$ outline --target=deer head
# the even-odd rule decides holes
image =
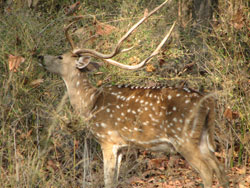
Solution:
[[[195,91],[186,88],[180,89],[156,87],[152,88],[120,86],[113,86],[96,88],[89,83],[86,72],[99,66],[99,64],[90,62],[90,56],[101,59],[106,62],[125,69],[137,69],[141,67],[153,57],[158,54],[161,47],[167,39],[173,29],[174,25],[154,52],[147,58],[136,66],[125,65],[111,59],[113,57],[124,50],[120,49],[122,43],[132,32],[138,26],[167,2],[166,1],[151,12],[132,27],[122,38],[118,43],[112,53],[108,54],[103,54],[91,49],[80,49],[76,48],[68,32],[70,25],[65,28],[66,37],[73,48],[72,52],[67,53],[61,56],[47,56],[41,57],[44,67],[50,72],[59,74],[65,82],[71,103],[74,108],[80,116],[85,118],[88,123],[93,134],[101,145],[103,154],[105,188],[116,187],[118,178],[122,155],[121,150],[126,147],[137,147],[155,151],[167,151],[170,149],[174,149],[182,155],[200,174],[204,183],[204,188],[211,188],[213,175],[215,174],[224,188],[227,182],[223,169],[213,153],[215,148],[214,139],[214,121],[215,115],[213,99],[208,95],[203,95]]]
[[[69,52],[59,56],[53,56],[49,55],[45,56],[39,56],[42,66],[44,66],[49,72],[58,74],[59,75],[64,79],[71,75],[71,79],[73,74],[74,77],[77,72],[78,75],[80,69],[81,70],[85,69],[89,70],[92,70],[99,67],[99,65],[102,65],[102,63],[91,62],[91,57],[89,56],[79,56],[71,52]],[[70,72],[71,74],[68,73]]]

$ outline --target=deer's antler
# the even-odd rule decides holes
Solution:
[[[116,45],[113,51],[109,54],[104,54],[99,52],[92,49],[83,48],[79,49],[75,46],[73,41],[71,37],[68,33],[69,28],[78,20],[84,16],[79,16],[74,18],[77,20],[75,20],[67,26],[65,28],[65,33],[66,37],[70,44],[72,48],[73,53],[78,55],[82,54],[83,55],[85,54],[91,56],[101,59],[111,64],[119,67],[125,69],[133,70],[141,68],[143,66],[155,56],[158,54],[161,48],[169,37],[175,25],[175,21],[170,30],[152,54],[140,63],[136,65],[130,66],[132,65],[125,65],[116,61],[111,59],[111,58],[115,56],[121,52],[127,51],[133,48],[125,49],[121,50],[121,46],[124,41],[131,35],[134,30],[152,15],[165,5],[169,0],[167,0],[153,10],[141,19],[129,29],[129,31],[124,35],[121,38]]]
[[[96,57],[103,59],[108,59],[113,57],[118,54],[121,50],[120,51],[121,46],[124,41],[125,40],[129,37],[134,30],[146,20],[152,15],[165,5],[168,1],[169,0],[167,0],[153,10],[147,15],[140,20],[134,25],[130,28],[130,29],[118,42],[113,51],[109,54],[104,54],[94,50],[90,49],[77,49],[73,50],[73,53],[80,54],[91,54]]]
[[[140,64],[134,65],[126,65],[114,60],[110,59],[105,59],[103,60],[113,65],[117,66],[121,68],[130,70],[134,70],[138,69],[142,67],[148,62],[155,56],[159,54],[160,50],[165,43],[169,37],[174,28],[174,27],[176,23],[175,21],[167,34],[166,34],[164,38],[161,42],[157,47],[153,53],[148,57],[144,60],[139,63]]]
[[[71,26],[75,23],[80,19],[84,17],[81,15],[79,16],[74,17],[75,20],[68,25],[64,27],[64,30],[66,38],[70,44],[70,45],[73,51],[76,47],[71,37],[68,32]]]

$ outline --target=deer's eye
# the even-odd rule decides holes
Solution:
[[[61,56],[56,57],[61,60],[64,58]]]

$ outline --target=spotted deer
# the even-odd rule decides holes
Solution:
[[[213,174],[215,174],[223,187],[227,187],[227,182],[223,167],[222,167],[214,154],[215,149],[214,136],[215,104],[210,95],[203,95],[197,92],[187,88],[180,89],[160,87],[109,86],[97,88],[90,84],[86,73],[100,66],[96,63],[91,62],[91,56],[102,59],[103,61],[125,69],[137,69],[141,67],[153,57],[158,54],[159,50],[167,39],[171,32],[174,26],[170,30],[158,47],[149,57],[137,65],[133,66],[125,65],[111,59],[120,52],[125,51],[120,49],[122,42],[146,19],[164,5],[166,1],[151,12],[132,27],[120,40],[111,54],[103,54],[92,49],[76,48],[71,37],[68,33],[69,28],[73,22],[65,28],[66,39],[68,39],[73,50],[61,56],[41,56],[43,66],[50,72],[59,74],[65,82],[71,104],[76,112],[87,121],[90,126],[91,131],[101,146],[103,154],[104,168],[104,179],[106,188],[116,187],[118,184],[118,178],[122,157],[122,149],[128,147],[136,147],[154,151],[168,151],[173,149],[180,153],[200,174],[205,188],[212,187]]]

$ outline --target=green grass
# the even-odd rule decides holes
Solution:
[[[41,54],[48,54],[59,55],[70,49],[68,44],[65,40],[63,29],[64,24],[70,19],[63,15],[63,6],[69,5],[69,1],[63,1],[60,9],[56,8],[60,1],[51,1],[55,4],[42,2],[38,9],[31,10],[18,4],[12,7],[11,13],[1,15],[0,22],[0,157],[0,184],[4,187],[81,187],[84,182],[95,182],[91,187],[98,187],[102,179],[102,160],[100,147],[91,136],[85,126],[78,126],[84,124],[73,112],[65,93],[66,89],[60,77],[48,73],[38,65],[36,57]],[[249,166],[250,108],[250,48],[249,29],[245,27],[238,29],[233,28],[229,14],[230,10],[222,4],[220,8],[220,24],[209,33],[200,33],[208,50],[204,53],[189,50],[197,43],[187,32],[167,45],[163,57],[165,61],[160,67],[159,62],[156,57],[150,63],[156,67],[156,72],[148,72],[144,69],[136,71],[127,71],[111,66],[104,66],[99,70],[104,73],[96,76],[94,72],[89,75],[93,85],[101,79],[104,84],[115,84],[147,85],[153,82],[164,83],[168,85],[177,87],[185,81],[189,87],[207,92],[216,92],[218,116],[216,126],[217,130],[216,135],[219,147],[219,151],[223,151],[228,166]],[[100,37],[92,43],[87,43],[86,47],[96,49],[103,52],[110,52],[114,43],[127,31],[128,25],[132,26],[143,14],[147,1],[141,1],[135,5],[131,0],[113,4],[106,0],[105,2],[97,1],[94,5],[87,0],[79,13],[96,15],[99,21],[116,26],[118,31],[106,36]],[[130,52],[119,55],[115,59],[128,64],[136,58],[143,60],[153,51],[174,19],[175,12],[168,12],[166,7],[139,28],[123,46],[135,46]],[[16,73],[8,71],[8,54],[24,56],[25,60],[20,66]],[[82,23],[88,30],[94,30],[91,16],[75,24],[79,28]],[[237,118],[229,121],[223,114],[228,107],[237,114]],[[185,64],[196,62],[197,66],[180,74]],[[37,85],[32,85],[32,81],[43,78],[43,82]],[[154,7],[160,2],[152,1],[150,6]],[[246,20],[250,19],[246,12]],[[124,172],[127,178],[130,174]],[[86,176],[82,175],[84,170]]]

